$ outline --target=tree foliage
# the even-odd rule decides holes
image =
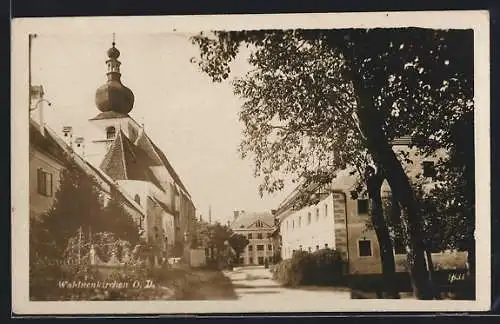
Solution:
[[[228,240],[230,245],[234,250],[236,254],[236,258],[239,258],[241,254],[249,243],[249,241],[246,237],[246,236],[239,234],[235,234],[233,233],[229,238]]]
[[[231,61],[237,56],[241,44],[247,45],[251,52],[248,61],[254,69],[233,81],[234,92],[244,100],[239,116],[245,127],[240,149],[243,157],[251,154],[255,163],[255,176],[262,176],[261,192],[272,192],[284,188],[284,175],[292,175],[295,181],[303,179],[305,189],[311,184],[330,184],[337,171],[352,167],[352,174],[362,178],[363,170],[370,163],[375,163],[389,183],[401,212],[410,247],[409,262],[415,285],[425,290],[426,281],[422,227],[423,222],[411,184],[402,167],[402,162],[391,149],[390,141],[402,136],[410,136],[416,139],[415,145],[426,154],[433,154],[439,147],[453,150],[452,131],[456,122],[473,109],[473,35],[471,30],[435,30],[415,28],[398,29],[278,30],[216,32],[208,36],[202,34],[191,39],[201,49],[198,66],[218,83],[229,77]],[[364,186],[358,185],[354,189],[359,192]]]
[[[81,226],[86,229],[91,226],[97,228],[102,220],[103,214],[103,203],[101,194],[93,179],[86,174],[73,163],[69,163],[62,173],[59,188],[55,195],[55,200],[53,205],[47,213],[43,214],[39,221],[34,221],[32,229],[33,233],[42,235],[38,237],[44,242],[36,243],[34,241],[32,246],[34,250],[39,246],[52,247],[51,251],[44,251],[57,259],[61,258],[69,238],[73,236]],[[36,236],[32,238],[36,241]]]
[[[357,95],[348,76],[353,71],[362,75],[363,83],[383,121],[382,126],[388,141],[407,135],[413,136],[420,148],[432,153],[436,148],[449,145],[450,127],[464,113],[472,109],[473,86],[472,32],[416,29],[383,29],[351,30],[278,30],[223,32],[215,32],[215,37],[200,35],[192,39],[201,49],[198,65],[218,83],[229,77],[231,60],[237,55],[241,43],[252,49],[248,61],[253,69],[244,76],[233,79],[234,93],[245,100],[239,116],[245,127],[241,148],[242,156],[252,155],[255,162],[255,175],[263,177],[261,192],[283,189],[283,174],[292,175],[296,180],[303,179],[329,183],[337,170],[344,169],[349,165],[361,168],[366,164],[366,143],[356,116]]]
[[[139,243],[140,239],[138,226],[124,208],[120,199],[115,191],[105,208],[101,190],[94,179],[73,163],[68,163],[67,167],[62,172],[60,186],[55,195],[55,202],[48,212],[42,215],[40,219],[31,219],[30,230],[30,245],[33,257],[42,257],[57,260],[63,257],[68,241],[72,237],[80,230],[86,234],[93,233],[101,233],[105,232],[112,233],[120,239],[126,240],[134,245]]]

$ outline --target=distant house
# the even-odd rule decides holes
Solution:
[[[355,188],[356,178],[350,175],[348,170],[341,170],[337,175],[329,187],[323,188],[313,185],[306,190],[315,192],[316,198],[315,203],[301,208],[295,207],[301,193],[300,186],[282,202],[275,211],[275,216],[279,225],[279,233],[274,233],[281,238],[281,255],[283,259],[291,258],[294,252],[299,250],[313,252],[320,249],[327,248],[335,249],[342,253],[348,262],[349,274],[358,274],[381,273],[380,249],[375,231],[366,227],[370,220],[370,203],[367,196],[351,197],[351,191]],[[408,138],[402,138],[392,143],[395,152],[405,151],[413,161],[413,164],[403,164],[410,179],[422,178],[428,187],[434,186],[435,182],[432,178],[434,170],[434,164],[437,158],[447,153],[443,150],[437,152],[437,157],[427,157],[410,145],[412,140]],[[393,243],[397,271],[406,271],[406,249],[401,238],[395,237]],[[383,196],[387,197],[390,193],[390,188],[385,180],[382,188]],[[432,259],[442,260],[442,253],[434,253]],[[458,259],[465,261],[466,255],[456,255]]]
[[[275,245],[272,235],[275,229],[274,224],[274,216],[269,212],[254,212],[250,213],[238,211],[234,211],[234,218],[230,225],[230,227],[234,233],[245,236],[249,241],[249,243],[243,252],[238,263],[242,265],[264,265],[266,261],[272,262],[274,257]]]

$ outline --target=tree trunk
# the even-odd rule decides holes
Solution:
[[[399,299],[400,297],[395,284],[395,278],[396,274],[393,247],[389,231],[383,212],[382,201],[380,191],[384,178],[377,173],[367,178],[366,183],[368,188],[369,196],[371,203],[371,220],[379,243],[384,287],[385,297],[389,299]]]
[[[383,122],[378,111],[373,103],[374,96],[371,95],[369,90],[365,88],[362,79],[352,78],[353,84],[358,99],[357,115],[360,123],[360,127],[366,139],[366,145],[372,157],[384,170],[386,178],[391,188],[392,193],[399,203],[403,214],[406,218],[407,222],[407,235],[409,243],[408,266],[415,296],[419,299],[431,299],[430,284],[425,259],[425,248],[423,240],[422,225],[422,218],[418,211],[414,194],[409,179],[396,155],[389,144],[386,136],[383,130]]]

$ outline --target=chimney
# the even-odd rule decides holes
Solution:
[[[76,150],[75,148],[76,153],[83,157],[85,157],[85,142],[84,137],[77,137],[75,140],[76,148]]]
[[[238,217],[240,212],[238,210],[234,210],[236,211],[233,211],[234,216],[234,220],[236,220]]]
[[[63,136],[63,138],[67,145],[72,149],[73,149],[73,128],[70,126],[63,126],[62,130]]]

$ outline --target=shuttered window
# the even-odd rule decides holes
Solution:
[[[37,190],[40,195],[45,195],[43,196],[51,197],[53,194],[53,178],[52,174],[41,169],[37,169]]]

